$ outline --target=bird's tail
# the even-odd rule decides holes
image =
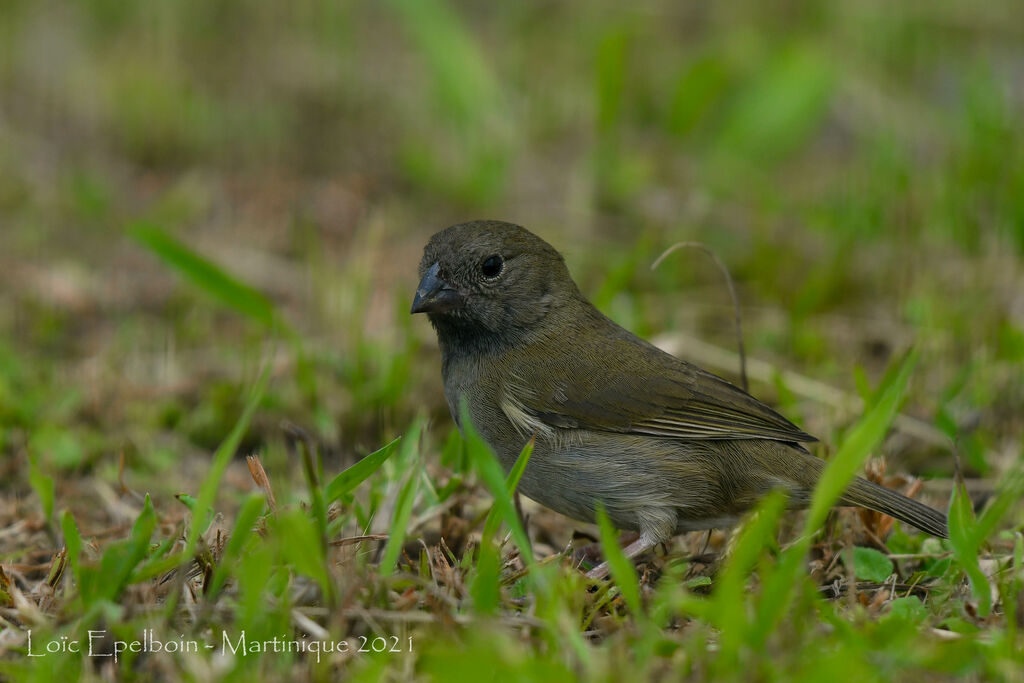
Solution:
[[[864,507],[886,514],[939,538],[949,538],[947,519],[946,515],[928,506],[885,487],[858,477],[849,486],[840,500],[840,505],[851,505]]]

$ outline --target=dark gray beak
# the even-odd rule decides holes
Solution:
[[[446,282],[438,277],[439,263],[434,263],[424,275],[418,286],[411,310],[411,314],[422,313],[442,313],[460,307],[464,301],[463,295],[453,288]]]

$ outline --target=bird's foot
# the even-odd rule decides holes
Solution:
[[[641,533],[640,538],[622,550],[627,559],[632,560],[655,546],[659,541],[652,536],[646,533]],[[606,578],[610,572],[609,562],[605,561],[587,572],[586,576],[591,579],[598,580]]]

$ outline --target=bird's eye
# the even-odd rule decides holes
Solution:
[[[500,255],[495,254],[484,260],[481,265],[481,272],[487,279],[492,279],[497,277],[502,273],[504,262]]]

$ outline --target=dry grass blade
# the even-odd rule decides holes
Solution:
[[[369,534],[344,538],[335,540],[329,542],[329,545],[334,546],[345,546],[352,545],[367,541],[387,540],[390,537],[386,534]]]
[[[652,271],[672,253],[677,250],[685,248],[701,250],[711,258],[724,277],[732,300],[734,312],[734,322],[742,387],[745,391],[749,390],[745,350],[742,331],[742,317],[738,298],[731,275],[728,269],[714,251],[706,245],[698,242],[679,242],[670,246],[657,257],[650,267]]]
[[[259,456],[250,455],[246,457],[247,465],[254,482],[263,490],[272,514],[277,515],[277,504],[272,490],[270,481],[263,467]]]

